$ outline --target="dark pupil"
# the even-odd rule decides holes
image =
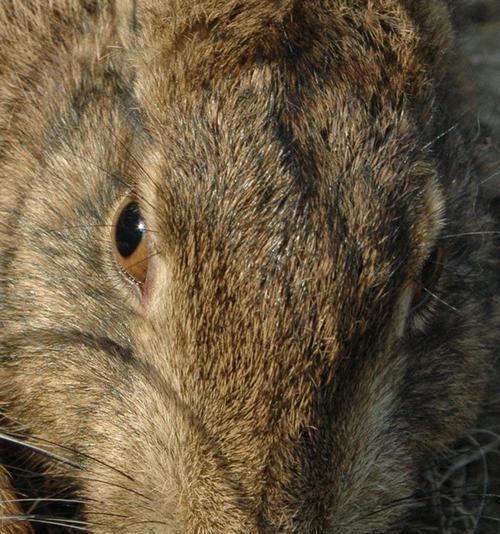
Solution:
[[[132,202],[124,208],[116,224],[116,244],[118,252],[124,257],[127,258],[132,255],[138,246],[142,239],[145,231],[144,225],[137,202]]]

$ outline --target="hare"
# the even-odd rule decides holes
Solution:
[[[499,320],[495,299],[499,273],[487,203],[479,193],[481,154],[456,52],[453,3],[442,0],[119,0],[4,0],[0,5],[0,376],[2,480],[1,532],[178,533],[280,533],[497,532],[499,515],[494,463],[483,473],[486,451],[495,448],[499,412],[496,400]]]

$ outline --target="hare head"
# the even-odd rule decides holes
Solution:
[[[403,530],[422,490],[425,471],[476,421],[490,379],[498,324],[490,294],[494,275],[485,207],[477,197],[477,172],[450,50],[455,42],[446,2],[316,0],[312,1],[141,1],[127,9],[125,3],[53,1],[49,8],[11,0],[0,6],[0,177],[2,184],[0,386],[6,440],[23,442],[31,454],[8,453],[45,477],[41,489],[63,487],[76,515],[52,521],[94,533],[275,532],[366,534]]]

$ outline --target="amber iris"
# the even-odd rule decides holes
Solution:
[[[148,252],[146,234],[146,226],[143,218],[140,212],[139,206],[136,200],[127,199],[117,210],[112,228],[112,234],[113,252],[116,260],[123,274],[132,282],[139,285],[143,284],[146,279],[148,268]]]

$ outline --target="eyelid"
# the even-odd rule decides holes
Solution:
[[[128,281],[137,285],[141,286],[145,283],[148,271],[149,259],[149,250],[146,224],[141,214],[139,204],[134,196],[131,195],[125,198],[118,207],[113,217],[113,221],[111,229],[111,237],[113,254],[118,267],[120,271]]]
[[[442,274],[445,259],[444,252],[444,248],[438,244],[432,250],[425,262],[420,273],[420,279],[415,281],[415,289],[412,303],[410,308],[410,312],[413,313],[423,308],[428,302],[432,296],[432,289],[436,286],[440,279]]]

